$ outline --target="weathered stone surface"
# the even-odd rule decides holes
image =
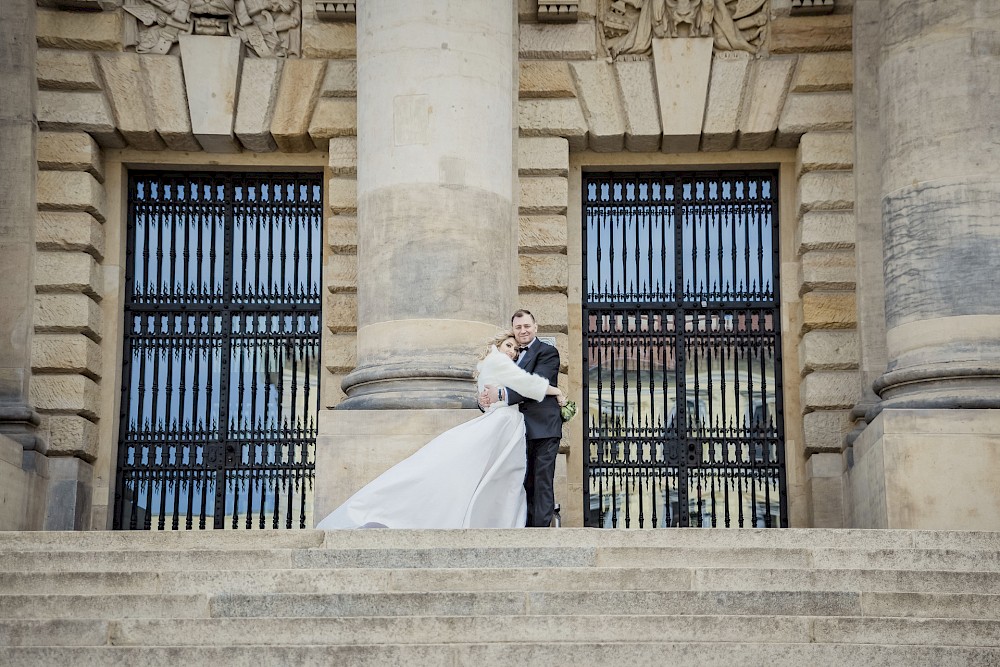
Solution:
[[[246,60],[243,65],[234,131],[237,137],[246,149],[256,152],[273,152],[277,147],[270,131],[272,117],[282,70],[285,60],[278,58],[258,58]]]
[[[102,315],[99,305],[89,297],[83,294],[40,294],[35,297],[34,324],[36,333],[79,333],[100,342],[102,330]]]
[[[328,292],[325,296],[325,303],[324,314],[326,325],[330,332],[336,333],[355,332],[357,327],[357,294],[344,292],[332,293]]]
[[[357,87],[357,68],[355,60],[333,60],[327,63],[325,75],[321,86],[320,93],[322,97],[356,97]]]
[[[856,226],[854,213],[844,211],[811,211],[804,214],[801,218],[796,232],[798,249],[800,253],[813,250],[853,249],[855,244]]]
[[[688,39],[653,39],[652,50],[662,132],[661,150],[665,152],[693,152],[698,150],[704,119],[712,60],[713,40],[707,36]]]
[[[323,22],[316,19],[314,2],[303,2],[302,7],[302,58],[339,59],[350,59],[355,58],[357,49],[356,26],[355,22]]]
[[[332,174],[337,175],[355,176],[357,172],[357,138],[353,136],[332,137],[327,143],[328,159],[328,165]]]
[[[569,63],[562,61],[526,61],[519,63],[519,99],[576,97],[577,91],[570,70]]]
[[[57,375],[39,374],[32,378],[31,393],[32,402],[38,411],[45,413],[73,414],[95,420],[98,416],[100,400],[99,385],[89,378],[79,374]]]
[[[161,150],[165,145],[156,132],[151,109],[146,106],[149,95],[140,64],[140,55],[135,53],[103,53],[96,56],[105,84],[105,89],[115,117],[117,129],[132,147],[142,150]]]
[[[805,410],[846,409],[852,407],[860,397],[860,377],[858,371],[822,371],[809,374],[803,378],[800,387],[801,406]]]
[[[100,182],[104,182],[103,156],[100,148],[91,136],[83,132],[39,132],[37,143],[37,160],[39,169],[50,170],[84,171],[90,173]]]
[[[67,51],[56,49],[39,49],[37,53],[36,68],[38,85],[41,90],[100,90],[102,86],[91,53],[84,51]]]
[[[800,57],[798,66],[792,84],[791,91],[798,93],[840,91],[851,90],[853,85],[853,54],[849,52],[840,52],[836,53],[805,54]]]
[[[99,261],[104,257],[105,239],[103,227],[91,214],[80,212],[42,211],[37,214],[35,232],[36,248],[43,251],[76,251],[88,253]]]
[[[358,263],[356,254],[331,253],[327,258],[324,273],[324,281],[329,292],[357,292]]]
[[[731,150],[735,145],[740,114],[743,104],[751,62],[749,57],[722,57],[717,53],[713,59],[701,143],[702,150],[711,151]]]
[[[569,147],[566,139],[559,137],[523,137],[518,140],[518,173],[523,176],[527,175],[548,176],[564,176],[568,175],[569,157]]]
[[[327,243],[334,253],[350,254],[357,252],[357,217],[348,215],[334,215],[327,219]]]
[[[242,44],[240,38],[196,35],[185,35],[180,38],[180,53],[192,129],[196,139],[206,152],[237,152],[239,147],[234,134],[234,126],[239,76],[242,58]],[[212,63],[212,67],[206,69],[205,63]]]
[[[812,52],[850,51],[852,47],[852,35],[851,14],[832,14],[827,16],[807,17],[784,17],[773,20],[770,25],[770,36],[769,49],[772,54]]]
[[[840,452],[844,446],[844,437],[851,429],[853,424],[850,418],[850,412],[846,410],[817,410],[803,415],[805,450],[807,455],[817,452]]]
[[[80,373],[96,380],[100,378],[101,371],[102,355],[100,346],[92,340],[84,336],[73,334],[35,334],[32,340],[32,366],[34,373],[47,372]]]
[[[37,293],[82,292],[97,301],[101,299],[101,277],[96,260],[90,254],[79,252],[37,252],[35,260],[35,284]]]
[[[567,138],[571,150],[582,150],[586,147],[588,127],[579,103],[576,99],[519,100],[518,106],[519,112],[518,117],[519,125],[522,136],[530,137],[545,136]]]
[[[326,335],[324,339],[323,358],[325,368],[332,373],[347,373],[354,369],[357,364],[357,336],[352,333]]]
[[[849,290],[854,289],[857,275],[854,250],[824,250],[810,251],[803,254],[800,263],[800,289],[802,293],[816,289],[833,290]]]
[[[280,150],[287,152],[308,152],[314,148],[314,144],[309,135],[310,124],[325,71],[326,62],[318,60],[292,60],[286,61],[282,74],[278,96],[271,125],[271,133]]]
[[[597,43],[595,25],[590,21],[570,24],[521,24],[519,32],[519,54],[522,59],[557,60],[589,60],[595,56]]]
[[[565,252],[567,244],[567,224],[566,217],[561,215],[545,216],[519,216],[519,252]]]
[[[98,454],[98,429],[95,423],[83,417],[72,415],[53,415],[46,416],[45,421],[49,435],[46,453],[51,456],[73,456],[89,462],[95,461]]]
[[[38,8],[36,16],[36,34],[37,44],[41,48],[74,49],[104,51],[121,51],[123,33],[121,19],[122,12],[67,12]]]
[[[330,210],[335,213],[348,213],[353,214],[357,209],[357,183],[356,179],[344,177],[331,178],[327,187],[327,204]]]
[[[352,137],[357,135],[357,106],[355,98],[320,98],[316,104],[309,127],[308,132],[318,150],[326,150],[329,144],[329,140],[336,137]]]
[[[104,187],[90,174],[85,172],[71,172],[39,171],[37,178],[37,198],[39,211],[84,211],[91,214],[100,221],[104,223],[105,197]]]
[[[568,182],[566,178],[560,177],[528,177],[519,178],[520,190],[520,197],[519,204],[521,214],[556,214],[565,213],[568,202]]]
[[[854,160],[854,138],[851,132],[810,132],[801,136],[797,158],[797,171],[800,175],[805,172],[825,170],[844,170],[853,168]]]
[[[854,176],[852,171],[816,171],[803,174],[799,181],[798,198],[798,209],[800,213],[815,210],[837,210],[853,208],[854,198]]]
[[[799,345],[799,363],[800,371],[803,375],[820,370],[852,370],[858,368],[859,360],[859,337],[857,331],[814,330],[806,333],[802,338]]]
[[[559,293],[526,292],[519,295],[518,306],[531,311],[535,318],[541,335],[549,335],[559,333],[568,333],[568,303],[566,295]]]
[[[563,254],[553,253],[527,254],[519,256],[520,274],[519,289],[521,293],[532,292],[560,292],[565,293],[567,289],[568,275],[567,256]]]
[[[621,103],[625,119],[625,148],[630,151],[641,152],[659,151],[662,133],[660,124],[659,103],[657,99],[652,61],[620,61],[614,63]]]
[[[820,131],[850,130],[853,125],[853,98],[851,92],[833,92],[829,93],[793,93],[789,95],[782,112],[775,144],[780,147],[794,147],[801,136],[807,132]]]
[[[321,383],[322,381],[322,396],[323,404],[326,409],[333,409],[347,398],[342,388],[342,383],[346,373],[334,373],[325,368],[322,371]]]
[[[740,133],[737,144],[740,150],[764,150],[770,147],[775,135],[791,78],[796,62],[795,57],[755,60],[751,66],[746,95],[750,98],[744,102],[745,109],[739,125]]]
[[[38,104],[37,113],[39,128],[43,130],[70,132],[85,132],[91,135],[103,148],[121,148],[125,146],[124,140],[117,130],[110,106],[103,92],[63,91],[51,91],[43,90],[38,92]]]
[[[854,328],[857,323],[856,295],[852,292],[813,291],[803,295],[801,300],[803,313],[802,324],[802,331],[806,332],[816,329],[841,329]]]
[[[189,114],[189,107],[180,58],[176,56],[144,54],[139,61],[149,90],[149,100],[148,105],[155,129],[169,149],[179,151],[198,151],[201,147],[194,137]]]

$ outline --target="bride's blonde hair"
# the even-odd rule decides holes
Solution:
[[[516,339],[512,330],[505,330],[497,333],[486,345],[477,359],[482,360],[486,358],[492,350],[494,346],[499,347],[499,345],[509,338],[513,338]]]

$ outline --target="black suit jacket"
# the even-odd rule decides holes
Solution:
[[[542,401],[536,401],[522,396],[512,389],[507,388],[508,404],[517,404],[525,419],[526,439],[536,439],[562,436],[562,423],[559,405],[554,396],[545,396]],[[538,339],[528,350],[521,366],[525,371],[546,378],[551,386],[557,387],[560,362],[558,349]]]

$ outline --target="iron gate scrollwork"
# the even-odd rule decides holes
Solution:
[[[584,379],[584,501],[586,525],[606,527],[737,526],[773,527],[788,526],[781,383],[777,181],[772,171],[705,173],[585,174],[583,191],[584,351],[587,368]]]
[[[319,401],[322,210],[321,174],[132,172],[129,180],[121,408],[113,524],[115,529],[270,528],[311,526],[311,498]]]

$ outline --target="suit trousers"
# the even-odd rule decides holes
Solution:
[[[550,527],[554,511],[554,479],[555,465],[561,437],[526,439],[527,459],[527,470],[524,484],[527,498],[527,527]]]

